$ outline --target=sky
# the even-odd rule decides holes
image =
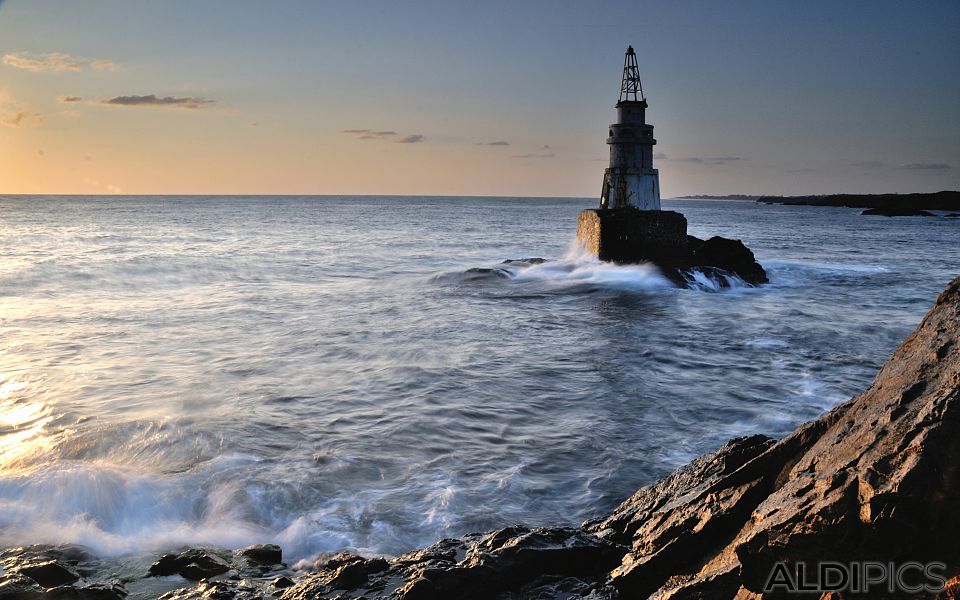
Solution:
[[[960,1],[729,1],[397,1],[95,0],[0,0],[0,194],[338,194],[554,196],[597,197],[608,158],[607,125],[614,121],[625,47],[634,45],[657,143],[655,159],[664,198],[697,194],[784,194],[925,192],[960,188]]]

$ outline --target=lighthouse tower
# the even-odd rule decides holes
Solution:
[[[653,126],[645,123],[645,111],[647,103],[643,95],[635,52],[630,45],[625,55],[621,88],[617,107],[618,122],[609,126],[609,136],[606,141],[610,148],[609,168],[604,173],[600,209],[633,207],[642,210],[661,210],[658,171],[652,167],[653,147],[657,142],[653,137]]]

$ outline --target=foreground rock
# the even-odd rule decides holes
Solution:
[[[741,241],[715,237],[705,241],[687,234],[687,220],[682,214],[671,211],[643,211],[632,208],[584,210],[579,214],[576,239],[583,248],[601,260],[624,264],[651,262],[657,265],[666,277],[682,288],[691,285],[696,279],[695,272],[699,271],[721,286],[730,285],[729,277],[734,276],[751,285],[766,283],[768,279],[766,273],[753,254]]]
[[[179,575],[187,579],[196,581],[209,578],[226,572],[231,568],[227,562],[213,553],[202,549],[188,549],[178,553],[164,555],[149,568],[148,576],[162,576]]]
[[[610,575],[610,583],[627,596],[728,598],[762,591],[779,561],[793,567],[800,563],[875,561],[903,564],[912,561],[945,563],[947,575],[955,576],[960,568],[960,512],[960,351],[960,282],[957,278],[939,297],[936,305],[880,371],[867,391],[776,443],[761,437],[734,440],[712,455],[697,460],[666,479],[640,491],[607,518],[585,524],[587,529],[613,541],[630,544],[631,551]]]
[[[337,555],[318,566],[318,572],[284,591],[280,597],[284,600],[303,600],[315,598],[379,598],[484,600],[494,598],[547,598],[562,597],[562,589],[571,589],[593,594],[593,598],[613,598],[615,593],[603,583],[610,569],[620,562],[624,548],[576,528],[532,529],[512,527],[485,534],[472,534],[456,540],[443,540],[428,548],[403,555],[389,561],[380,558],[368,559],[348,554]]]
[[[71,545],[56,546],[36,545],[27,547],[8,548],[0,552],[0,567],[2,571],[0,578],[0,600],[122,600],[126,595],[126,591],[121,583],[108,577],[96,577],[101,563],[82,547]]]

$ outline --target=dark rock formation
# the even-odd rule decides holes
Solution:
[[[121,585],[117,584],[92,584],[83,587],[67,586],[67,585],[56,587],[46,591],[42,598],[45,600],[123,600],[127,594]]]
[[[251,562],[262,565],[272,565],[282,563],[282,551],[279,545],[271,544],[257,544],[242,549],[239,553],[240,556]]]
[[[0,600],[39,600],[43,598],[44,594],[44,590],[33,580],[25,576],[16,574],[0,576]]]
[[[30,578],[44,588],[52,588],[66,584],[70,584],[80,579],[80,576],[70,567],[53,560],[52,560],[18,566],[15,570],[20,574]]]
[[[0,552],[0,566],[4,570],[0,580],[0,600],[121,600],[127,595],[124,587],[116,581],[98,581],[92,583],[84,578],[99,570],[99,561],[83,548],[75,545],[54,546],[38,545],[26,547],[8,548]]]
[[[485,534],[472,534],[458,540],[443,540],[428,548],[400,556],[390,561],[343,554],[331,558],[318,572],[283,592],[280,600],[299,600],[340,597],[344,590],[350,591],[344,597],[401,598],[408,600],[446,599],[477,600],[508,598],[558,597],[562,589],[600,592],[607,572],[620,561],[625,549],[576,528],[535,529],[512,527]]]
[[[860,215],[893,217],[900,216],[925,216],[930,217],[935,215],[925,210],[914,208],[873,208],[862,211]]]
[[[588,209],[581,212],[578,219],[577,241],[589,252],[595,255],[601,260],[624,264],[650,262],[656,264],[666,276],[679,286],[688,286],[693,280],[692,272],[698,269],[722,285],[728,284],[722,275],[733,275],[750,284],[766,283],[768,279],[764,269],[757,263],[753,254],[741,241],[715,237],[706,241],[687,235],[687,221],[682,214],[671,211],[643,211],[632,208],[603,210]]]
[[[692,236],[687,236],[691,257],[690,262],[692,267],[709,268],[715,268],[735,275],[747,282],[755,284],[766,283],[768,279],[765,271],[757,262],[752,252],[739,240],[731,240],[716,236],[704,242]]]
[[[177,574],[187,579],[196,581],[222,574],[228,571],[230,567],[223,559],[210,552],[200,549],[188,549],[176,554],[166,554],[151,566],[148,572],[148,576],[165,576]]]

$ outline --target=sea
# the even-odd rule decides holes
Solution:
[[[390,197],[0,196],[0,546],[74,542],[104,556],[145,556],[186,545],[237,548],[254,543],[278,543],[291,564],[339,549],[392,556],[446,537],[521,523],[532,526],[572,525],[609,511],[635,491],[733,437],[754,434],[780,436],[861,392],[903,338],[917,325],[947,281],[960,274],[960,219],[937,217],[868,217],[848,208],[764,205],[748,201],[664,200],[664,208],[685,214],[691,235],[742,239],[768,272],[771,283],[757,287],[699,278],[693,289],[676,289],[651,265],[617,266],[586,257],[573,243],[577,214],[597,200],[564,198]]]

